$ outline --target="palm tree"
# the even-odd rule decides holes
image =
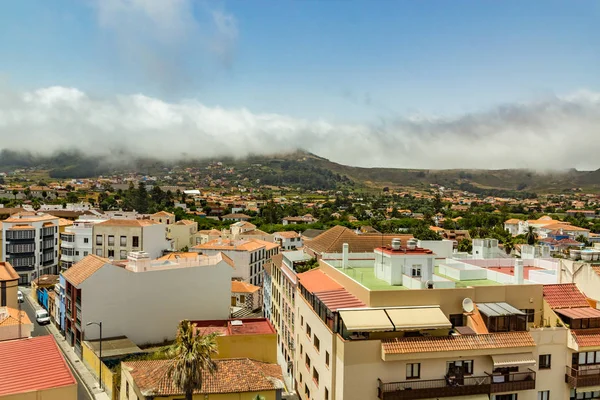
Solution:
[[[175,357],[167,373],[169,378],[172,379],[175,386],[184,392],[186,400],[193,400],[193,391],[202,389],[203,372],[207,372],[212,374],[218,369],[211,357],[218,352],[215,334],[205,335],[198,334],[189,320],[182,320],[179,325],[176,339],[174,344],[169,348],[168,352]]]
[[[537,239],[535,231],[535,228],[532,226],[528,226],[527,233],[526,231],[525,238],[526,240],[528,245],[533,245],[536,243]]]

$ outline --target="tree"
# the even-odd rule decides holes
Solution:
[[[574,239],[578,242],[583,243],[587,246],[591,245],[590,244],[590,243],[586,237],[582,234],[578,236]]]
[[[468,252],[472,251],[472,244],[471,240],[464,238],[458,244],[457,248],[459,252]]]
[[[535,231],[535,229],[533,226],[529,226],[525,235],[525,239],[526,239],[528,245],[533,245],[536,243],[537,239]]]
[[[12,192],[13,195],[15,200],[16,200],[16,198],[19,192],[17,189],[13,189]]]
[[[218,369],[211,357],[218,353],[216,338],[216,334],[202,335],[196,332],[194,327],[189,320],[182,320],[179,325],[175,342],[167,351],[169,353],[174,356],[174,360],[167,372],[168,379],[172,379],[175,386],[184,392],[186,400],[192,400],[194,391],[198,391],[202,389],[203,379],[203,373],[213,374]]]

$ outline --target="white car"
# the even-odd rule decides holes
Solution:
[[[19,303],[20,303],[24,302],[24,298],[23,293],[19,290],[17,293],[17,299]]]
[[[37,311],[36,312],[36,321],[41,325],[49,324],[50,322],[50,318],[48,312],[45,310],[39,310]]]

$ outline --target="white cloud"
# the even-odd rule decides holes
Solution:
[[[75,88],[49,87],[30,92],[17,92],[0,89],[0,136],[3,148],[47,153],[76,147],[88,153],[110,156],[121,149],[138,155],[178,160],[184,154],[200,158],[227,155],[241,157],[250,154],[274,154],[302,148],[335,161],[350,165],[425,168],[515,168],[558,169],[574,167],[598,169],[600,146],[600,95],[592,92],[580,92],[535,103],[504,105],[484,112],[451,118],[421,116],[381,122],[377,125],[359,124],[335,124],[322,120],[306,120],[278,114],[256,114],[245,108],[233,109],[206,106],[194,99],[171,103],[142,95],[126,95],[107,98],[96,98]]]

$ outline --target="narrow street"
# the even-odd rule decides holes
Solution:
[[[34,301],[30,299],[25,299],[24,303],[20,303],[21,307],[25,311],[32,322],[34,327],[32,333],[32,337],[50,335],[50,333],[46,327],[38,324],[35,319],[35,311],[28,301]],[[92,398],[78,375],[73,369],[67,359],[67,363],[76,379],[78,384],[77,395],[78,400],[92,400]]]

